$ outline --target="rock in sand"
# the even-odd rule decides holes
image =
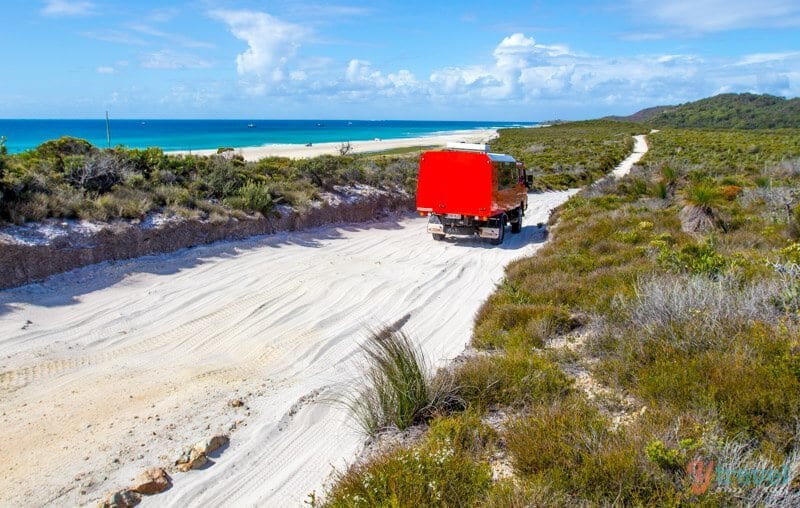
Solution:
[[[143,471],[136,477],[132,490],[145,495],[152,495],[162,492],[171,486],[171,478],[163,468],[150,468]]]
[[[101,508],[129,508],[138,505],[141,501],[141,495],[138,493],[130,489],[125,489],[109,494],[98,506]]]

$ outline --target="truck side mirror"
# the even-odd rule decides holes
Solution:
[[[533,176],[531,175],[526,175],[525,177],[524,184],[526,187],[530,189],[532,187],[533,183]]]

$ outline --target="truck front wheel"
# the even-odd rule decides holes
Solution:
[[[437,241],[441,241],[444,240],[445,236],[445,234],[436,233],[432,233],[433,240]]]

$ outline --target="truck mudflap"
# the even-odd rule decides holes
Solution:
[[[478,229],[480,238],[496,239],[500,238],[500,228],[494,227],[482,227]]]
[[[440,223],[433,223],[429,222],[427,226],[427,232],[433,234],[444,234],[444,225]]]

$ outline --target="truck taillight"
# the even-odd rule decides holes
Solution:
[[[422,217],[426,217],[428,214],[428,212],[424,212],[420,211],[419,214]]]

